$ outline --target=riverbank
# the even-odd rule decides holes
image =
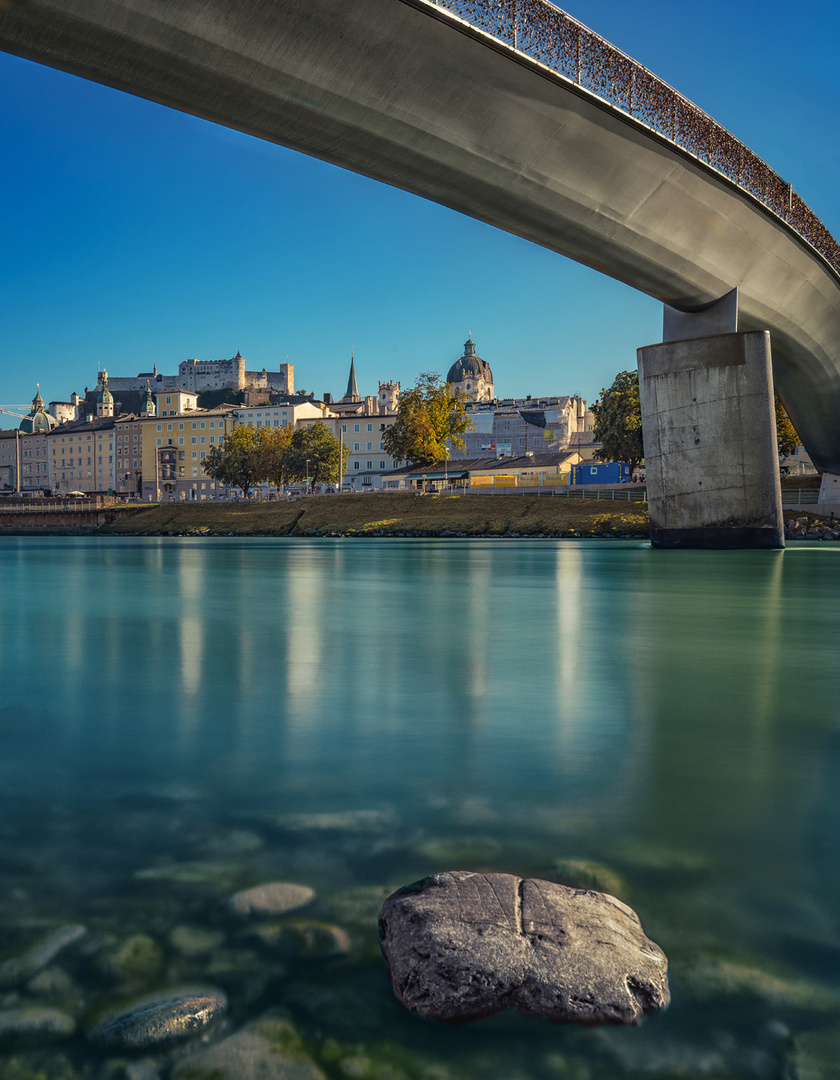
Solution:
[[[446,494],[417,496],[409,493],[383,493],[316,496],[269,502],[214,502],[119,505],[95,508],[94,514],[81,505],[75,514],[46,512],[50,509],[33,504],[31,514],[0,512],[0,534],[41,535],[103,534],[108,535],[359,537],[474,537],[489,536],[649,538],[647,503],[626,501],[626,490],[617,489],[615,502],[607,490],[600,499],[528,494]],[[788,505],[784,513],[787,539],[840,539],[840,528],[815,506]]]
[[[588,536],[648,538],[649,530],[647,504],[606,500],[574,499],[547,496],[427,495],[420,497],[406,493],[379,493],[367,495],[308,496],[289,502],[211,502],[140,507],[99,528],[99,535],[238,535],[316,537],[321,536],[445,536],[466,537],[491,536]]]

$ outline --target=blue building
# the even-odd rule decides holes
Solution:
[[[612,484],[625,483],[631,481],[631,468],[629,464],[618,462],[589,462],[572,467],[572,484]]]

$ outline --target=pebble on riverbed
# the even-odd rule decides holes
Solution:
[[[123,1011],[109,1017],[89,1033],[88,1038],[96,1044],[129,1049],[144,1049],[198,1034],[214,1020],[226,1012],[228,1005],[226,996],[221,990],[186,990],[144,1000]]]
[[[75,1031],[76,1023],[71,1016],[57,1009],[39,1006],[29,1006],[24,1008],[9,1009],[0,1011],[0,1046],[26,1044],[31,1043],[37,1045],[66,1038]]]
[[[662,950],[645,936],[635,911],[613,897],[594,891],[568,888],[560,884],[502,874],[456,871],[437,874],[400,889],[385,901],[380,912],[380,940],[398,999],[412,1011],[441,1020],[470,1020],[511,1008],[525,1014],[589,1024],[634,1024],[645,1012],[666,1007],[670,999],[667,977],[667,960]]]
[[[260,885],[237,893],[229,898],[226,903],[229,910],[240,917],[259,916],[263,917],[279,915],[299,908],[311,902],[316,895],[310,887],[288,882],[274,882]]]
[[[0,988],[17,985],[26,981],[48,966],[63,950],[83,937],[87,932],[85,926],[71,925],[62,928],[52,934],[43,941],[20,956],[11,959],[0,965]]]

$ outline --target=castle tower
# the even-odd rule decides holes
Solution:
[[[397,411],[400,392],[400,382],[389,381],[384,383],[379,380],[378,403],[379,413],[393,413]]]

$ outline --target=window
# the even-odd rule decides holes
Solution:
[[[183,423],[179,423],[178,428],[180,431],[184,430],[184,425]]]
[[[359,461],[355,461],[353,466],[355,470],[358,470],[360,468],[360,464]]]
[[[360,449],[360,443],[356,442],[354,444],[354,451],[359,451]]]
[[[360,425],[355,423],[354,428],[354,432],[356,433],[360,432]]]
[[[368,432],[372,432],[373,430],[373,426],[370,422],[368,425],[367,423],[367,430]]]
[[[200,422],[199,426],[201,430],[204,430],[205,428],[205,422]]]
[[[367,461],[366,464],[366,469],[368,470],[372,469],[372,461]]]
[[[191,444],[195,445],[197,442],[197,436],[192,436],[191,439]]]
[[[373,449],[373,445],[370,441],[366,444],[366,448],[369,452]]]
[[[379,468],[381,469],[385,469],[386,465],[385,461],[380,459],[379,464]]]
[[[161,446],[162,444],[162,439],[158,438],[157,440],[156,438],[156,446]]]
[[[166,396],[165,401],[166,404],[171,404],[171,396]]]
[[[379,445],[379,449],[380,451],[384,451],[385,449],[384,442],[380,442]]]

